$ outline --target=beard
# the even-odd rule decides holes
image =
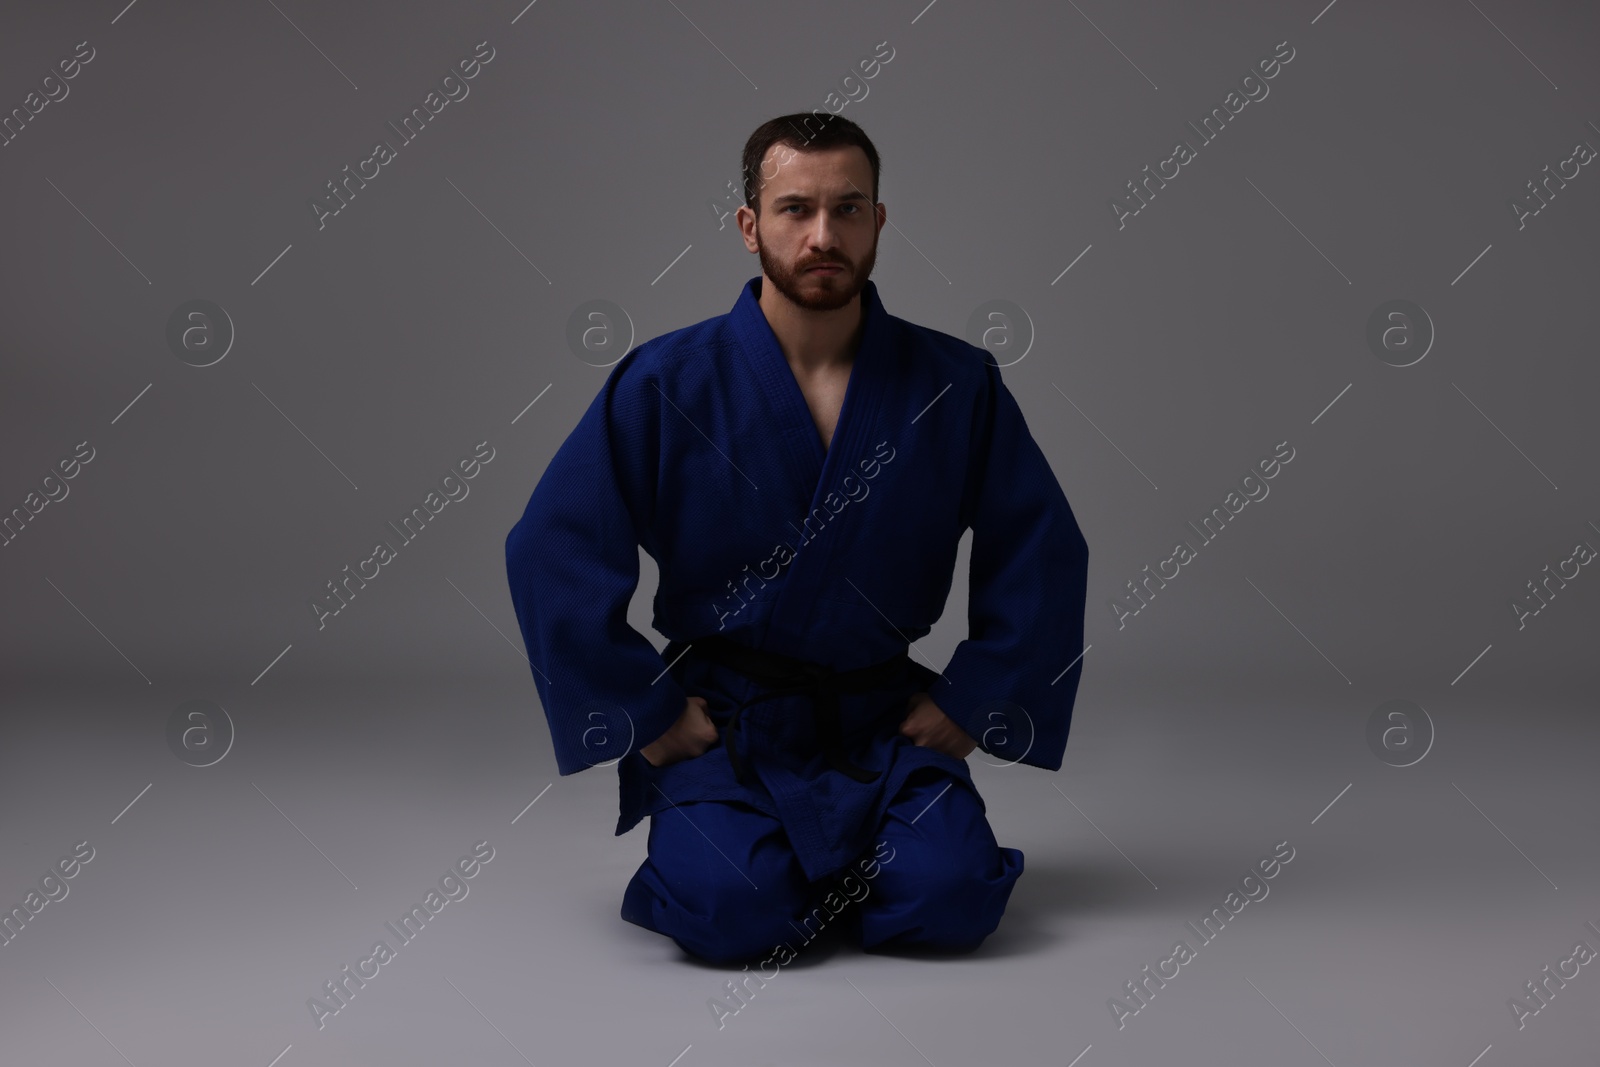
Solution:
[[[872,246],[859,263],[853,263],[841,254],[808,256],[791,266],[781,262],[769,254],[767,246],[759,241],[759,222],[757,230],[759,260],[763,271],[780,293],[801,308],[814,311],[832,311],[846,306],[865,288],[875,263],[877,240],[876,233]],[[804,273],[810,268],[824,263],[839,264],[843,270],[833,275]]]

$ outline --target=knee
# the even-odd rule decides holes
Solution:
[[[742,879],[730,867],[728,879],[705,879],[691,892],[679,897],[685,920],[674,938],[686,951],[710,963],[735,963],[768,954],[781,942],[793,938],[792,920],[805,908],[806,897],[791,885],[761,883],[759,889]]]
[[[951,951],[972,951],[998,928],[1014,884],[1023,869],[1022,854],[1018,850],[978,844],[914,855],[915,862],[886,869],[882,897],[876,904],[886,916],[894,916],[899,936],[892,937],[892,942]]]
[[[925,871],[919,882],[920,895],[926,902],[929,910],[945,917],[953,929],[972,931],[979,940],[996,927],[1012,884],[1020,872],[1020,858],[1014,869],[1008,862],[1007,851],[991,845],[988,849],[963,849],[946,857],[946,862]]]
[[[934,867],[924,869],[919,878],[922,895],[935,902],[958,906],[984,894],[1006,875],[1003,851],[993,845],[986,849],[966,848],[946,853],[937,859]]]
[[[1007,877],[1009,864],[1014,861],[1020,868],[1021,852],[999,846],[975,797],[963,789],[952,789],[936,803],[943,807],[925,810],[921,826],[903,827],[890,822],[884,829],[884,842],[894,850],[882,860],[883,872],[894,886],[913,889],[919,898],[958,904]]]
[[[763,847],[733,851],[747,860],[738,867],[720,855],[702,856],[688,850],[658,850],[649,863],[655,875],[661,913],[655,928],[671,936],[687,952],[711,963],[737,962],[768,953],[778,943],[794,935],[789,922],[806,908],[809,887],[793,854],[787,848]]]

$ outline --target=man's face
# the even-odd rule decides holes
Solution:
[[[748,249],[758,252],[763,273],[776,289],[796,305],[814,311],[836,310],[848,304],[864,289],[874,265],[879,231],[885,218],[883,206],[871,203],[872,173],[865,153],[855,145],[811,152],[780,144],[769,149],[760,174],[765,178],[760,193],[761,214],[757,216],[741,207],[741,224]]]

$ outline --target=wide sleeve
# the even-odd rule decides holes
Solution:
[[[1088,545],[1049,463],[1029,431],[1019,406],[993,364],[986,363],[987,385],[976,416],[966,492],[972,533],[969,582],[969,637],[958,644],[940,680],[929,690],[933,700],[985,750],[1002,760],[1057,771],[1062,763],[1081,672],[1087,585]]]
[[[620,362],[541,476],[522,515],[507,536],[505,548],[510,592],[535,682],[551,732],[559,774],[567,775],[626,756],[658,739],[682,713],[687,697],[650,641],[627,621],[627,609],[639,579],[638,547],[652,511],[659,452],[660,392],[635,364],[636,351]]]

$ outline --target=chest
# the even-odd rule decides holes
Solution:
[[[825,449],[830,446],[840,415],[850,379],[851,365],[842,367],[807,374],[795,371],[795,378]]]

